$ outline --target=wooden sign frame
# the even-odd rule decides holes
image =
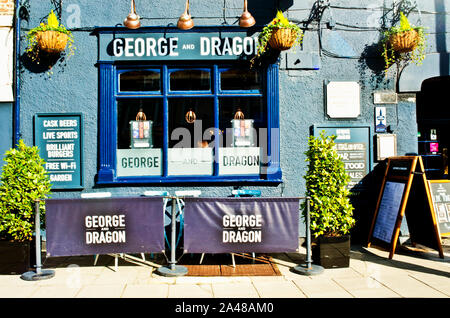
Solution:
[[[430,193],[429,185],[426,179],[424,165],[420,156],[402,156],[388,158],[388,162],[377,203],[375,212],[369,233],[368,242],[367,246],[370,247],[372,241],[377,241],[381,246],[389,244],[389,259],[392,259],[395,252],[400,231],[400,226],[404,216],[406,216],[412,244],[418,243],[438,250],[440,258],[444,258],[443,251]],[[386,226],[392,228],[392,235],[390,236],[389,228],[385,236],[389,241],[380,238],[375,235],[380,226],[379,224],[387,220],[392,222]],[[386,211],[382,210],[384,214],[391,212],[385,219],[381,220],[384,216],[380,211],[381,203],[392,198],[398,202],[391,201],[393,205],[385,204],[382,208],[391,208],[391,211]],[[397,193],[393,196],[392,193],[385,193],[386,188],[398,189],[403,188],[402,194]],[[411,188],[414,193],[410,196]]]

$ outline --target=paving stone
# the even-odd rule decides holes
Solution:
[[[215,298],[256,298],[260,297],[253,283],[241,283],[236,283],[216,284],[212,285],[213,293]]]
[[[169,285],[169,289],[168,296],[170,298],[213,298],[213,293],[211,285],[207,284],[194,285],[188,284],[176,284],[172,285]]]
[[[127,284],[122,295],[123,298],[167,298],[169,291],[169,285],[163,284],[150,284],[146,285],[138,284],[140,285],[131,284]]]
[[[276,282],[272,281],[260,281],[253,283],[260,297],[265,298],[306,298],[305,294],[291,281],[280,281]]]

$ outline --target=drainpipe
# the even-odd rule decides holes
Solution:
[[[20,129],[20,74],[19,70],[20,48],[20,0],[16,0],[15,7],[15,56],[14,60],[15,74],[15,95],[13,115],[13,147],[16,146],[21,136]]]

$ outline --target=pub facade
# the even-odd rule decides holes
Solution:
[[[187,30],[177,28],[177,21],[186,8],[186,1],[131,1],[140,19],[140,28],[124,27],[124,20],[130,12],[129,1],[16,1],[17,25],[20,31],[16,46],[17,90],[13,110],[12,145],[22,138],[27,144],[39,146],[53,185],[52,198],[78,198],[82,193],[109,192],[118,197],[138,196],[151,191],[200,190],[204,197],[229,197],[235,189],[260,190],[263,197],[301,197],[305,195],[306,152],[310,135],[317,135],[323,130],[337,136],[336,142],[351,179],[349,186],[357,220],[355,238],[366,233],[378,196],[385,158],[411,154],[429,155],[429,172],[441,178],[447,173],[445,163],[448,146],[448,111],[443,117],[430,109],[430,101],[446,91],[435,89],[448,83],[448,48],[442,45],[448,36],[445,30],[445,7],[430,1],[418,1],[409,14],[410,23],[421,22],[430,32],[426,58],[421,66],[408,65],[398,77],[392,69],[385,73],[379,43],[386,18],[394,17],[400,5],[394,1],[374,1],[369,6],[363,1],[248,1],[248,8],[257,23],[249,28],[238,26],[244,1],[189,1],[189,10],[195,25]],[[27,31],[45,21],[51,9],[73,34],[75,54],[43,59],[37,64],[27,56]],[[304,34],[302,46],[286,51],[271,51],[261,59],[254,60],[258,45],[258,33],[275,17],[277,10],[302,28]],[[434,131],[439,148],[432,152],[424,145]],[[301,224],[298,235],[305,236],[305,227]]]

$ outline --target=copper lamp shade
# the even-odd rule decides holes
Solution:
[[[195,122],[196,118],[196,116],[195,112],[191,109],[186,113],[185,117],[186,121],[191,124]]]
[[[235,121],[236,120],[244,120],[244,113],[242,112],[240,108],[239,107],[234,116]]]
[[[136,14],[135,1],[133,0],[131,2],[131,11],[130,13],[124,21],[124,26],[130,29],[137,29],[141,26],[140,21],[140,17]]]
[[[182,30],[188,30],[194,27],[194,23],[189,12],[189,0],[187,0],[186,3],[186,7],[184,12],[180,17],[177,24],[177,27]]]
[[[244,0],[244,11],[241,16],[239,20],[239,26],[245,28],[247,28],[253,26],[256,22],[254,18],[247,9],[247,0]]]

